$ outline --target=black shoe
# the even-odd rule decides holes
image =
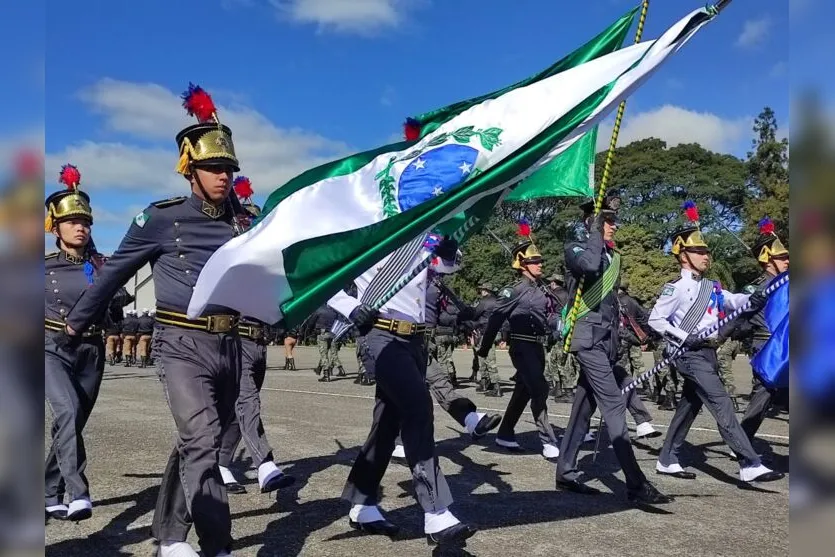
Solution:
[[[330,380],[331,370],[329,369],[322,371],[322,375],[318,381],[321,382],[330,382],[331,378]]]
[[[49,511],[45,510],[45,519],[52,519],[62,521],[67,521],[67,508],[57,510]]]
[[[290,370],[290,367],[289,358],[285,358],[285,363],[283,367],[283,370]]]
[[[517,378],[517,374],[513,374],[509,379],[511,382],[515,382]]]
[[[656,474],[659,475],[671,477],[679,479],[689,480],[693,480],[697,477],[695,473],[687,471],[669,472],[663,472],[656,469]]]
[[[296,370],[295,361],[294,363],[294,358],[290,358],[289,361],[289,369],[292,370]]]
[[[349,526],[353,529],[372,535],[382,535],[390,537],[396,537],[401,528],[385,519],[377,521],[364,523],[356,522],[349,518]]]
[[[784,478],[786,474],[779,472],[773,471],[769,471],[753,479],[747,483],[756,482],[767,482],[778,481]]]
[[[464,523],[460,523],[433,534],[426,534],[428,546],[466,547],[466,540],[473,536],[477,531],[477,529]]]
[[[489,384],[486,378],[482,378],[478,383],[477,387],[476,388],[476,392],[486,392],[488,389]]]
[[[337,371],[337,376],[342,377],[346,376],[346,373],[343,367],[342,366],[338,366]]]
[[[457,389],[459,386],[457,378],[454,374],[449,374],[449,379],[451,384],[454,389]]]
[[[645,504],[654,505],[671,503],[673,498],[663,494],[656,489],[650,482],[644,482],[638,490],[629,490],[627,494],[627,498],[630,503],[637,504]]]
[[[362,374],[358,373],[354,381],[352,382],[355,384],[361,384],[363,379],[363,378]]]
[[[371,386],[375,385],[376,381],[375,379],[366,375],[363,375],[361,383],[361,385],[366,386]]]
[[[575,480],[564,480],[556,479],[556,488],[565,491],[569,491],[575,493],[587,495],[596,495],[601,493],[601,491],[593,487],[586,485]]]
[[[659,409],[664,410],[671,411],[675,411],[676,407],[676,403],[675,402],[674,397],[665,396],[663,402],[659,405]]]
[[[477,372],[473,372],[471,375],[470,377],[469,375],[468,381],[473,382],[478,382]]]
[[[313,371],[317,376],[321,374],[322,370],[321,366],[319,366],[317,365],[314,369]]]
[[[260,487],[260,492],[263,494],[273,492],[290,486],[294,484],[296,480],[294,476],[282,473],[272,478],[262,487]]]
[[[480,419],[473,431],[472,436],[476,439],[482,437],[499,425],[501,421],[501,415],[493,413],[495,414],[487,414]]]
[[[237,482],[231,482],[233,483],[224,484],[226,488],[228,494],[246,494],[247,492],[246,488],[242,485]]]
[[[71,514],[67,514],[66,520],[76,522],[76,523],[85,520],[92,518],[92,509],[85,508],[77,511]]]

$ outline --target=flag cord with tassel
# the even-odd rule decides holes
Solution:
[[[626,105],[626,98],[619,105],[616,116],[605,163],[600,186],[594,207],[594,216],[599,214],[605,196],[619,131]],[[568,315],[568,328],[563,347],[565,353],[569,352],[575,323],[583,292],[584,281],[581,276],[571,310]],[[641,39],[650,1],[644,0],[637,27],[634,43],[638,44]]]

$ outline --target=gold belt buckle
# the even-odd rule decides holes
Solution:
[[[405,321],[396,321],[396,333],[400,335],[413,335],[414,326],[412,323]]]
[[[207,317],[207,328],[208,332],[221,333],[229,332],[232,328],[232,318],[228,315],[215,315]]]

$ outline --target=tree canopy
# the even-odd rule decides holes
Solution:
[[[618,188],[623,200],[616,243],[623,255],[624,275],[628,280],[630,293],[647,304],[653,301],[664,283],[677,277],[678,265],[669,253],[670,235],[683,224],[681,204],[690,199],[699,207],[701,227],[714,255],[710,274],[731,290],[738,290],[759,275],[759,267],[745,244],[752,246],[758,235],[757,223],[765,216],[771,217],[781,238],[788,243],[788,140],[779,138],[776,118],[772,109],[766,106],[754,122],[752,147],[745,160],[732,155],[712,152],[695,143],[668,147],[664,141],[654,138],[639,140],[616,149],[608,185],[609,190]],[[451,279],[451,285],[463,299],[475,300],[478,282],[489,281],[497,288],[515,281],[515,273],[510,267],[509,249],[518,242],[517,223],[524,218],[531,224],[534,240],[545,258],[545,273],[562,272],[564,243],[575,240],[582,233],[579,204],[586,200],[575,198],[549,198],[522,202],[506,202],[497,207],[487,226],[463,246],[465,261],[462,271]],[[606,152],[597,154],[595,173],[596,191],[600,187]]]

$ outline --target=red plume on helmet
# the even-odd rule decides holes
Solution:
[[[529,223],[526,219],[522,219],[518,224],[518,234],[523,237],[530,239],[531,232],[531,228]]]
[[[75,190],[79,186],[81,179],[80,173],[77,167],[71,164],[66,164],[62,166],[59,176],[59,183],[65,184],[69,190]]]
[[[766,235],[770,234],[774,234],[775,226],[772,220],[768,217],[764,217],[758,224],[759,229],[760,233]]]
[[[407,141],[414,141],[420,138],[421,130],[421,125],[419,121],[411,117],[407,118],[404,124],[404,135]]]
[[[688,220],[698,225],[699,219],[699,214],[698,209],[696,205],[693,201],[687,200],[682,206],[684,213]]]
[[[234,179],[233,186],[234,190],[239,199],[245,200],[250,198],[254,193],[251,182],[249,178],[245,176],[239,176]]]
[[[217,110],[210,95],[199,86],[189,82],[189,88],[180,96],[183,100],[183,106],[187,111],[190,116],[195,116],[200,123],[216,120],[216,114]]]

